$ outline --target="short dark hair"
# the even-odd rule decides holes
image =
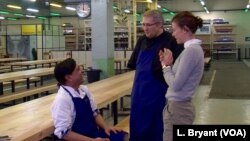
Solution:
[[[75,60],[71,58],[69,58],[65,59],[65,60],[61,62],[56,65],[54,71],[54,75],[59,84],[65,84],[66,80],[65,81],[65,76],[68,75],[72,74],[72,73],[74,70],[76,66],[76,62]]]
[[[196,16],[194,16],[191,12],[187,11],[183,11],[177,14],[173,17],[172,22],[174,22],[178,24],[178,26],[182,28],[183,30],[185,26],[193,33],[195,33],[197,29],[197,28],[201,28],[203,25],[203,21],[200,17]]]

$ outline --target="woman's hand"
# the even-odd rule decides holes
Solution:
[[[159,55],[160,61],[162,66],[165,66],[163,65],[167,66],[171,66],[173,63],[173,59],[172,52],[168,49],[164,48],[164,51],[160,50]]]

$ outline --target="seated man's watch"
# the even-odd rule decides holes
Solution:
[[[161,69],[167,68],[171,68],[171,66],[167,66],[165,65],[161,67],[163,68]]]

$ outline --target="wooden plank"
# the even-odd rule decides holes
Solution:
[[[53,59],[41,60],[37,60],[29,61],[15,62],[9,64],[12,66],[24,66],[39,65],[53,63],[57,63],[62,61],[66,59],[67,58],[55,58],[57,59]]]
[[[57,84],[52,84],[52,85],[37,87],[30,89],[27,90],[23,92],[19,92],[13,93],[6,95],[1,95],[0,98],[0,103],[3,103],[8,102],[14,100],[15,100],[26,97],[34,95],[38,93],[44,92],[52,90],[56,90],[57,86]]]
[[[41,68],[37,69],[34,69],[21,71],[13,72],[6,73],[0,74],[0,82],[4,82],[18,79],[23,79],[32,77],[41,76],[52,74],[53,74],[54,70],[54,68]]]
[[[30,80],[30,82],[39,81],[40,81],[40,77],[31,77]],[[14,81],[16,82],[14,83],[20,83],[25,82],[26,84],[26,79],[19,79]],[[3,82],[3,85],[7,85],[12,83],[8,81],[9,82]]]
[[[123,131],[127,131],[125,132],[129,133],[129,126],[130,120],[130,116],[127,117],[121,121],[116,125],[114,126],[116,127],[123,130]]]

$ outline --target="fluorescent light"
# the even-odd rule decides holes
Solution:
[[[52,3],[49,4],[52,6],[61,8],[62,6],[58,4]]]
[[[163,13],[164,12],[168,12],[168,9],[166,8],[162,8]]]
[[[200,2],[202,6],[208,15],[209,12],[204,1],[205,0],[200,0]]]
[[[48,18],[45,17],[39,17],[37,18],[44,20]]]
[[[7,18],[7,20],[18,20],[15,18]]]
[[[34,12],[39,12],[39,10],[30,8],[27,8],[27,11]]]
[[[75,11],[76,11],[76,8],[66,6],[65,8],[68,10]]]
[[[24,15],[19,13],[15,13],[12,15],[19,16],[24,16]]]
[[[246,7],[248,10],[250,8],[250,4],[249,3]]]
[[[207,8],[208,7],[203,7],[207,14],[209,14],[209,12]]]
[[[203,7],[205,4],[206,3],[202,0],[200,2]]]
[[[161,8],[161,6],[159,5],[156,6],[159,8]]]
[[[170,12],[171,15],[175,15],[175,13],[174,12]]]
[[[136,0],[136,2],[143,2],[148,3],[152,3],[152,0]]]
[[[0,19],[5,19],[5,17],[0,16]]]
[[[130,10],[126,9],[123,11],[126,13],[130,13]]]
[[[23,9],[19,6],[13,5],[7,5],[7,7],[17,9]]]
[[[60,14],[58,13],[50,13],[51,16],[60,16]]]
[[[26,17],[33,18],[37,17],[36,16],[30,15],[26,15]]]
[[[0,11],[0,14],[9,14],[9,12],[4,11]]]
[[[37,0],[30,0],[28,1],[34,2]]]
[[[115,5],[113,5],[113,9],[116,9],[118,7]]]

